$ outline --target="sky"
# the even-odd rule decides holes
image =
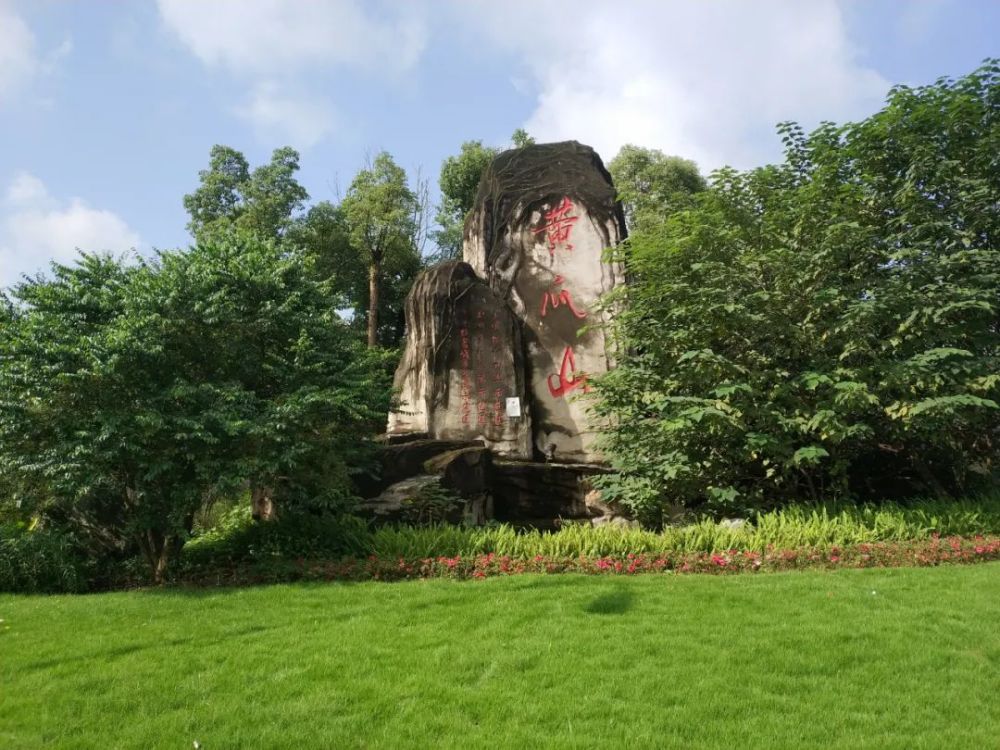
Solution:
[[[469,139],[500,146],[521,126],[540,142],[574,139],[595,147],[607,162],[627,142],[694,159],[705,174],[725,164],[747,169],[781,158],[775,123],[794,119],[805,126],[861,119],[879,109],[891,85],[919,85],[972,71],[987,57],[1000,57],[1000,2],[991,0],[565,0],[120,0],[0,0],[0,287],[75,256],[77,249],[126,253],[188,245],[182,196],[196,188],[214,143],[241,149],[253,166],[267,161],[273,149],[289,144],[301,153],[300,180],[314,201],[338,199],[368,156],[385,149],[412,175],[430,179],[433,198],[441,162]]]

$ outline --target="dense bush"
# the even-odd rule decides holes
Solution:
[[[762,508],[795,499],[963,494],[996,483],[1000,445],[1000,123],[1000,65],[991,62],[970,76],[915,89],[896,87],[883,110],[863,122],[839,127],[826,123],[807,137],[794,125],[781,126],[787,149],[784,163],[744,172],[725,169],[713,174],[711,189],[694,197],[696,205],[636,234],[620,253],[636,282],[607,303],[621,310],[611,334],[621,349],[620,367],[599,381],[596,413],[608,423],[606,447],[618,474],[605,482],[606,492],[656,524],[668,504],[725,509]]]
[[[86,591],[94,574],[95,563],[69,534],[55,529],[29,530],[20,525],[8,524],[0,527],[0,592],[27,593],[72,593]]]
[[[30,279],[13,288],[0,335],[0,480],[13,490],[0,503],[21,502],[23,514],[53,515],[83,534],[107,536],[111,545],[125,541],[143,553],[155,577],[160,579],[192,529],[195,511],[214,498],[248,488],[261,507],[335,511],[351,502],[351,471],[366,460],[390,402],[390,375],[386,353],[367,350],[336,312],[337,296],[311,273],[307,260],[287,245],[235,234],[130,265],[112,258],[84,255],[72,266],[53,265],[51,276]]]
[[[182,565],[188,568],[220,566],[265,560],[305,558],[336,559],[343,557],[367,554],[371,547],[370,533],[365,522],[351,515],[294,511],[284,513],[276,520],[264,523],[256,522],[251,518],[249,506],[240,505],[225,514],[217,526],[188,542],[183,551]]]
[[[271,523],[254,522],[245,502],[226,510],[214,527],[193,537],[167,576],[175,582],[242,583],[320,578],[391,578],[462,573],[462,577],[519,572],[615,572],[601,567],[617,560],[619,572],[633,560],[646,560],[636,572],[657,569],[713,570],[716,554],[734,560],[733,569],[750,569],[755,555],[781,568],[834,562],[842,550],[844,564],[863,563],[864,545],[884,545],[897,564],[935,564],[946,559],[947,548],[940,555],[927,545],[940,538],[961,539],[972,560],[980,537],[997,540],[1000,533],[1000,494],[966,501],[926,500],[908,506],[886,503],[881,505],[799,506],[752,515],[742,524],[704,520],[655,532],[638,528],[568,524],[558,531],[520,530],[508,525],[466,527],[447,524],[384,527],[373,530],[357,517],[340,514],[287,513]],[[139,558],[94,560],[69,535],[52,529],[30,532],[11,526],[0,533],[0,592],[71,592],[148,584],[149,571]],[[935,553],[922,562],[905,556],[929,551]],[[667,568],[653,566],[655,558],[668,558]]]

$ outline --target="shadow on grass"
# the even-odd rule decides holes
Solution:
[[[612,590],[598,596],[583,607],[584,612],[589,614],[606,615],[622,615],[632,608],[634,601],[634,595],[630,589],[618,585]]]
[[[293,580],[279,581],[206,583],[174,582],[160,586],[152,585],[124,590],[141,596],[188,599],[212,598],[228,595],[235,595],[255,590],[264,590],[270,588],[289,587],[305,591],[319,591],[331,588],[351,588],[363,586],[385,587],[419,585],[450,587],[480,587],[486,585],[501,585],[513,591],[572,589],[577,587],[581,576],[577,574],[548,575],[538,573],[512,576],[499,576],[482,581],[441,578],[415,579],[402,579],[389,581],[336,579],[322,580]]]
[[[270,626],[249,626],[220,632],[214,639],[189,637],[129,644],[107,649],[63,657],[45,659],[27,663],[22,668],[26,671],[40,671],[75,662],[97,663],[126,657],[141,652],[194,644],[199,647],[210,648],[229,643],[241,637],[255,635],[274,628]]]
[[[304,590],[321,589],[331,587],[350,588],[370,582],[364,581],[342,580],[317,580],[306,581],[300,580],[246,582],[203,583],[175,582],[159,586],[151,584],[145,587],[131,589],[127,592],[144,596],[188,599],[212,598],[228,595],[236,595],[256,590],[265,590],[270,588],[293,587]]]

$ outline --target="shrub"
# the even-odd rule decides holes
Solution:
[[[409,524],[439,524],[448,521],[462,504],[462,499],[454,492],[437,484],[424,485],[413,497],[405,498],[402,503],[402,519]]]
[[[620,367],[597,381],[596,413],[608,426],[606,448],[618,474],[602,480],[609,496],[632,507],[646,521],[659,524],[668,503],[746,511],[804,499],[966,494],[996,482],[1000,454],[1000,244],[1000,190],[995,159],[1000,137],[1000,65],[991,62],[971,75],[915,89],[896,87],[882,111],[862,122],[839,127],[826,123],[808,136],[791,123],[780,127],[787,148],[784,163],[747,172],[725,169],[713,174],[711,189],[694,196],[695,206],[636,234],[619,252],[635,282],[606,301],[622,309],[610,331],[621,352]]]
[[[74,539],[64,532],[54,529],[29,530],[20,525],[9,524],[0,527],[0,591],[15,593],[71,593],[87,591],[95,569],[94,563],[86,557]]]
[[[190,541],[183,549],[181,563],[188,567],[200,567],[246,563],[250,561],[307,558],[337,558],[368,553],[370,546],[370,537],[366,523],[357,517],[344,514],[316,514],[304,512],[285,512],[274,521],[260,522],[252,520],[249,506],[243,504],[226,513],[216,527]]]

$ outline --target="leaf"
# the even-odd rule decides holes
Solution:
[[[829,456],[829,453],[820,446],[812,445],[797,449],[792,457],[791,462],[794,466],[809,465],[815,465],[819,463],[821,459]]]

